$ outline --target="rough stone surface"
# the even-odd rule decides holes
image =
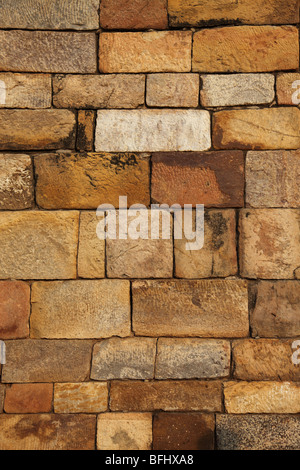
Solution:
[[[31,208],[34,203],[33,174],[31,158],[27,155],[22,155],[0,154],[0,210],[19,210]]]
[[[295,366],[292,361],[293,348],[292,348],[293,340],[259,339],[247,339],[233,342],[232,349],[234,373],[234,378],[241,380],[283,380],[300,381],[300,368]]]
[[[54,389],[54,413],[97,413],[106,411],[108,404],[108,388],[107,383],[100,383],[87,382],[83,383],[73,383],[55,384]]]
[[[222,386],[220,382],[216,381],[207,382],[201,381],[162,381],[148,382],[138,381],[122,382],[115,381],[111,383],[111,390],[110,394],[111,400],[111,409],[114,411],[151,411],[155,410],[174,411],[198,411],[217,412],[222,411]]]
[[[52,99],[51,75],[25,74],[0,73],[0,88],[5,89],[5,99],[0,101],[0,108],[50,108]],[[0,16],[1,14],[1,3],[0,5]]]
[[[68,148],[75,148],[75,116],[73,112],[69,110],[58,110],[50,109],[48,110],[0,110],[0,150],[38,150]]]
[[[94,450],[95,444],[95,437],[96,417],[91,415],[70,415],[46,414],[22,415],[6,415],[4,414],[0,416],[0,450]]]
[[[0,212],[0,244],[2,248],[0,254],[0,279],[68,279],[76,277],[76,261],[78,237],[78,225],[79,213],[74,211],[64,212],[55,212],[28,211],[24,212]]]
[[[91,110],[86,111],[84,110],[78,110],[78,124],[76,144],[76,149],[82,151],[87,151],[92,152],[94,149],[94,137],[96,117],[96,112]]]
[[[239,106],[246,105],[267,104],[272,102],[275,97],[274,84],[275,86],[275,79],[273,75],[269,74],[238,74],[234,75],[201,75],[202,85],[200,94],[202,107],[216,107]]]
[[[249,206],[256,207],[300,207],[300,188],[299,184],[300,176],[300,150],[295,151],[281,151],[259,152],[248,152],[246,159],[246,202]]]
[[[209,149],[211,145],[210,128],[210,116],[208,112],[204,110],[172,110],[143,109],[139,110],[110,110],[98,111],[97,125],[96,129],[95,146],[96,151],[125,152],[145,152],[188,151],[199,151]]]
[[[138,451],[151,449],[152,439],[152,415],[149,413],[107,413],[98,416],[97,431],[97,450],[131,450]]]
[[[128,281],[110,280],[78,280],[70,282],[65,281],[33,283],[31,301],[32,302],[31,325],[31,337],[36,338],[103,338],[113,336],[126,336],[130,334],[130,309],[129,286]]]
[[[30,297],[30,286],[24,282],[18,281],[0,281],[0,339],[5,339],[24,338],[29,336]]]
[[[240,337],[248,335],[248,305],[247,282],[238,280],[231,280],[225,281],[221,280],[185,281],[173,280],[167,281],[135,281],[132,286],[133,298],[133,330],[137,335],[160,336],[193,336],[216,337]]]
[[[240,237],[240,272],[243,277],[251,278],[272,279],[293,279],[296,275],[296,271],[300,264],[300,252],[299,248],[300,226],[300,211],[297,209],[245,209],[241,211],[239,227]]]
[[[221,111],[214,114],[213,131],[213,139],[214,147],[218,149],[247,149],[251,150],[290,149],[296,149],[300,147],[300,109],[294,108],[271,108],[269,109],[250,109]]]
[[[59,341],[53,340],[49,341],[45,340],[15,340],[6,342],[6,365],[3,366],[2,373],[2,382],[6,383],[39,382],[76,382],[85,381],[89,375],[92,345],[90,341]],[[22,362],[20,365],[20,358],[22,358]]]
[[[138,338],[132,337],[123,339],[117,338],[112,338],[96,344],[93,351],[93,357],[91,373],[91,379],[96,380],[127,379],[150,379],[154,377],[154,369],[156,350],[156,339],[148,338]]]
[[[5,387],[4,385],[0,384],[0,413],[2,413],[4,404]]]
[[[199,1],[191,0],[168,0],[168,9],[170,17],[170,25],[175,27],[186,26],[196,26],[238,23],[249,24],[290,24],[299,22],[299,14],[297,0],[289,0],[288,4],[283,0],[203,0]]]
[[[144,204],[148,206],[150,202],[149,185],[149,157],[145,155],[104,153],[98,154],[93,153],[83,154],[60,154],[40,155],[34,158],[35,170],[37,177],[36,194],[37,204],[46,209],[62,208],[67,209],[77,208],[82,209],[95,209],[102,204],[111,204],[115,207],[119,208],[119,196],[127,196],[129,207],[133,204]]]
[[[299,416],[279,415],[281,416],[259,415],[243,415],[237,416],[236,415],[217,415],[216,419],[217,435],[217,448],[220,450],[299,450],[299,443],[300,421]]]
[[[241,152],[230,152],[188,153],[183,154],[173,153],[163,153],[152,156],[152,176],[151,181],[152,189],[151,194],[154,202],[171,205],[176,204],[184,205],[185,204],[203,204],[207,207],[240,207],[244,205],[244,158]]]
[[[164,72],[191,72],[191,57],[192,35],[191,31],[152,31],[154,32],[100,33],[100,72],[105,73],[123,73]]]
[[[6,413],[44,413],[51,412],[52,408],[53,390],[53,384],[43,383],[45,384],[16,384],[6,387],[5,404],[4,408]]]
[[[164,29],[168,28],[167,4],[166,0],[151,0],[150,2],[147,0],[125,0],[101,0],[100,21],[101,27],[105,29],[129,30],[154,29]]]
[[[214,416],[212,415],[196,413],[159,413],[154,416],[153,427],[153,450],[160,450],[214,450],[214,433],[215,425]]]
[[[97,73],[96,39],[96,35],[91,33],[56,32],[42,31],[15,31],[0,31],[0,71],[23,72],[70,73]]]
[[[228,382],[224,384],[225,406],[228,413],[236,414],[251,413],[291,413],[295,414],[300,412],[300,384],[287,382],[282,383],[274,382]]]
[[[204,246],[199,250],[189,250],[186,244],[191,242],[184,237],[178,240],[174,240],[175,248],[175,275],[179,278],[188,278],[193,279],[197,278],[220,277],[227,277],[231,275],[236,275],[238,270],[237,263],[236,234],[236,218],[234,210],[212,210],[205,211],[204,218]],[[195,231],[195,214],[193,214],[193,231]],[[177,220],[177,216],[175,212],[175,220]],[[194,242],[197,240],[195,236]]]
[[[63,108],[136,108],[144,104],[145,84],[145,77],[142,75],[129,74],[125,75],[121,74],[113,74],[111,75],[59,75],[54,78],[54,93],[53,102],[56,107]]]
[[[159,338],[158,343],[155,379],[168,379],[172,378],[181,379],[204,378],[215,378],[228,376],[230,371],[230,358],[231,350],[229,341],[216,340],[188,339]]]
[[[96,231],[97,226],[100,220],[97,216],[95,212],[81,212],[80,217],[80,230],[79,235],[78,258],[78,276],[82,278],[105,278],[105,241],[98,238]]]
[[[189,108],[198,106],[199,102],[199,74],[173,74],[167,73],[165,74],[150,74],[147,78],[147,94],[146,101],[148,106],[159,107],[185,107]]]
[[[291,105],[295,106],[300,104],[300,73],[286,73],[277,75],[276,87],[278,104],[281,105]]]
[[[298,31],[296,27],[292,26],[235,26],[233,27],[205,29],[199,31],[194,34],[193,49],[193,71],[198,72],[256,72],[269,72],[279,70],[284,70],[297,69],[299,66],[299,46]]]
[[[99,0],[47,0],[47,3],[43,0],[18,0],[17,2],[13,0],[5,0],[0,2],[0,28],[33,29],[53,29],[58,30],[63,29],[86,30],[97,29],[99,26],[98,12],[99,4]]]
[[[127,240],[119,238],[115,239],[107,239],[106,244],[106,264],[107,276],[111,278],[171,278],[173,275],[173,251],[172,228],[172,218],[170,214],[167,214],[167,225],[169,229],[169,234],[165,234],[167,239],[163,239],[164,233],[161,220],[160,221],[158,239],[152,239],[151,231],[154,227],[155,222],[152,223],[153,214],[145,209],[140,211],[135,215],[127,214],[128,222],[124,224],[128,232]],[[119,210],[117,220],[117,234],[119,234],[122,220],[121,218],[125,210]],[[146,238],[142,238],[136,239],[130,236],[130,232],[131,228],[136,228],[135,232]],[[140,217],[141,225],[135,227],[139,219]],[[144,221],[148,225],[144,227]]]
[[[281,281],[273,282],[261,281],[254,289],[254,296],[255,302],[250,316],[252,336],[267,337],[295,337],[300,336],[300,282],[296,281]]]

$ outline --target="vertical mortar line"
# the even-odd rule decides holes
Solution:
[[[146,74],[148,73],[144,74],[145,80],[144,96],[144,106],[145,108],[149,107],[147,105],[147,94],[148,78],[148,74]]]
[[[158,342],[159,338],[156,338],[155,351],[154,369],[154,375],[153,379],[156,380],[156,372],[157,366],[158,350]]]

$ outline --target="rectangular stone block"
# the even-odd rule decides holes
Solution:
[[[297,0],[290,0],[288,4],[283,0],[185,0],[168,0],[168,8],[170,23],[172,27],[213,25],[237,23],[250,24],[290,24],[299,22],[299,14]]]
[[[236,74],[232,75],[201,75],[202,85],[200,93],[201,103],[203,107],[221,107],[266,104],[271,103],[275,97],[275,79],[273,75],[269,74]]]
[[[97,73],[96,37],[96,34],[90,33],[59,32],[43,31],[31,31],[11,30],[9,31],[0,31],[0,71],[21,72],[70,73]]]
[[[234,373],[234,378],[241,380],[264,380],[299,381],[300,377],[300,368],[295,366],[292,360],[293,350],[292,348],[293,340],[259,339],[245,339],[247,340],[233,341],[232,350]]]
[[[217,448],[220,450],[299,450],[300,416],[278,415],[230,415],[216,415],[217,442]]]
[[[231,414],[262,413],[291,413],[295,414],[300,412],[300,385],[296,383],[284,382],[226,382],[224,385],[225,405],[226,411]]]
[[[300,147],[300,109],[283,107],[284,108],[254,109],[241,109],[237,110],[221,111],[214,114],[213,123],[213,139],[214,147],[218,149],[250,149],[248,150],[296,149]]]
[[[0,89],[5,97],[0,102],[0,108],[50,108],[52,100],[52,93],[51,76],[49,75],[10,73],[0,73]],[[0,7],[0,13],[1,11],[1,5]]]
[[[96,112],[91,110],[78,110],[78,121],[77,132],[76,145],[76,149],[80,151],[84,150],[85,151],[92,152],[94,149],[94,137],[96,118]]]
[[[37,176],[36,193],[36,199],[39,206],[48,209],[62,208],[67,209],[77,208],[82,209],[95,209],[102,204],[111,204],[118,209],[120,196],[127,196],[128,205],[137,204],[143,204],[147,206],[150,204],[149,183],[150,174],[149,163],[149,155],[103,153],[73,154],[60,154],[39,155],[34,158],[35,172]]]
[[[130,303],[129,282],[116,280],[78,280],[70,282],[41,282],[33,284],[31,297],[32,309],[30,322],[32,338],[74,338],[78,339],[93,338],[104,338],[112,336],[126,336],[130,334]]]
[[[52,411],[53,389],[53,384],[43,383],[45,384],[14,384],[6,387],[5,402],[5,413],[47,413]]]
[[[80,30],[86,30],[97,29],[99,25],[98,11],[99,5],[99,0],[47,0],[47,2],[40,0],[18,0],[17,2],[13,0],[6,0],[1,2],[0,7],[0,28],[32,29],[61,30],[69,29]]]
[[[34,191],[33,170],[30,156],[24,155],[0,154],[0,210],[19,210],[31,208],[34,203]]]
[[[239,230],[240,234],[240,272],[243,277],[251,278],[272,279],[293,279],[298,276],[297,271],[300,266],[300,251],[299,247],[300,227],[300,211],[297,209],[243,209],[240,214]]]
[[[112,411],[151,411],[155,410],[174,411],[197,411],[218,412],[222,411],[222,386],[220,382],[216,381],[157,381],[151,382],[135,381],[123,382],[114,381],[111,383],[110,402],[110,407]]]
[[[98,223],[100,222],[100,218],[96,217],[96,212],[81,212],[80,217],[79,246],[78,244],[78,276],[82,278],[105,278],[105,240],[100,240],[97,235],[96,231]]]
[[[100,8],[100,23],[102,28],[107,29],[125,30],[158,29],[164,29],[168,28],[167,4],[166,0],[151,0],[151,3],[147,0],[130,0],[130,3],[126,0],[102,0]]]
[[[141,109],[139,110],[110,110],[98,111],[97,123],[95,141],[95,147],[96,151],[104,152],[108,151],[113,152],[137,152],[196,151],[207,150],[211,147],[210,126],[210,116],[208,112],[204,110],[173,110]]]
[[[25,338],[29,336],[30,297],[30,286],[24,282],[18,281],[0,281],[0,339],[6,339]]]
[[[73,112],[68,110],[58,110],[51,109],[47,110],[0,110],[0,150],[39,150],[69,148],[75,148],[75,116]]]
[[[186,239],[184,232],[182,239],[174,240],[175,250],[175,276],[179,278],[185,278],[194,279],[214,277],[227,277],[231,275],[236,275],[238,270],[237,261],[236,232],[236,218],[234,210],[206,210],[204,214],[204,244],[202,248],[198,250],[190,250],[186,243],[197,243],[196,235],[192,241]],[[192,230],[195,231],[196,227],[196,216],[194,210],[192,221]],[[177,213],[175,213],[175,224],[178,216]],[[183,221],[183,228],[186,226]]]
[[[0,244],[2,248],[0,252],[0,279],[68,279],[76,277],[76,264],[78,237],[78,231],[79,213],[75,211],[60,212],[25,211],[27,212],[0,212]]]
[[[97,429],[97,450],[140,450],[150,450],[152,443],[152,414],[148,413],[106,413],[98,416]]]
[[[248,152],[246,159],[246,203],[252,207],[300,207],[300,189],[299,185],[300,175],[300,150],[294,151],[276,151],[254,152]]]
[[[291,105],[295,106],[300,104],[300,73],[282,73],[277,76],[276,85],[277,96],[277,100],[279,105]]]
[[[26,340],[14,340],[6,342],[6,363],[3,367],[2,372],[2,382],[7,383],[56,382],[81,382],[86,380],[89,376],[92,347],[92,343],[88,341]]]
[[[95,446],[96,417],[92,415],[69,415],[47,414],[19,415],[6,415],[4,414],[0,416],[0,450],[94,450]]]
[[[218,72],[248,72],[252,73],[296,69],[299,67],[299,41],[297,28],[293,26],[232,26],[234,27],[203,29],[194,34],[193,47],[193,57],[192,70],[195,72],[213,73]]]
[[[54,92],[53,99],[54,106],[60,108],[88,108],[92,109],[107,108],[136,108],[144,104],[145,84],[145,78],[143,75],[127,74],[113,74],[111,75],[59,75],[54,78],[53,87]]]
[[[0,385],[0,413],[4,412],[3,411],[4,402],[5,392],[5,386],[1,384]]]
[[[215,340],[189,339],[159,338],[158,343],[155,379],[181,379],[204,378],[215,378],[228,376],[230,371],[230,358],[231,350],[229,341]]]
[[[155,281],[135,281],[132,286],[133,304],[133,330],[136,335],[159,336],[192,336],[215,337],[238,337],[247,336],[249,331],[248,314],[248,303],[247,282],[239,280],[226,280],[181,281],[177,280]]]
[[[117,219],[116,228],[117,238],[107,239],[106,244],[106,263],[107,277],[112,278],[171,278],[173,275],[173,236],[172,217],[170,213],[160,216],[159,211],[154,219],[154,212],[144,209],[134,214],[135,210],[128,212],[122,209],[117,212]],[[157,227],[157,234],[151,234]],[[126,234],[123,238],[122,232]],[[164,219],[164,226],[161,224]],[[112,233],[113,238],[116,234]],[[108,230],[110,230],[108,223]]]
[[[110,338],[94,345],[91,375],[91,379],[96,380],[127,379],[150,379],[154,377],[154,370],[156,351],[156,339],[148,338],[138,338],[133,337],[124,339],[116,338]]]
[[[295,337],[300,336],[300,282],[296,281],[279,281],[275,282],[261,281],[258,285],[253,288],[253,294],[254,300],[250,318],[252,332],[252,336],[265,337]]]
[[[157,72],[191,72],[191,66],[192,33],[189,31],[150,31],[152,32],[100,33],[100,49],[99,53],[100,67],[100,72],[105,73],[134,73]]]
[[[171,205],[176,204],[191,204],[195,207],[198,204],[203,204],[207,207],[242,207],[244,204],[244,158],[242,152],[235,152],[175,153],[161,153],[152,156],[152,163],[151,194],[154,202]]]
[[[147,76],[147,92],[146,101],[148,106],[159,107],[186,107],[188,108],[197,107],[199,103],[199,89],[200,83],[198,74],[187,74],[179,73],[175,74],[169,73],[163,74],[151,74]]]
[[[54,413],[97,413],[106,411],[108,404],[108,388],[107,383],[101,383],[85,382],[83,383],[67,383],[61,384],[57,382],[54,386]]]

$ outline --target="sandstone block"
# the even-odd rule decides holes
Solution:
[[[147,78],[147,95],[146,100],[148,106],[159,107],[186,107],[188,108],[197,107],[199,103],[199,74],[188,74],[178,73],[176,74],[166,73],[164,74],[150,74]]]
[[[154,368],[156,352],[156,339],[148,338],[138,338],[133,337],[123,339],[117,338],[113,338],[97,343],[94,347],[91,374],[91,379],[96,380],[127,379],[150,379],[154,377]]]
[[[106,413],[98,416],[97,437],[97,446],[98,450],[150,450],[152,442],[152,415],[149,413]]]
[[[219,149],[250,149],[248,150],[296,149],[300,147],[300,108],[285,108],[251,109],[220,111],[214,115],[213,130],[213,138],[214,146]]]
[[[87,33],[36,31],[31,31],[12,30],[8,31],[0,31],[0,71],[21,72],[68,73],[97,73],[96,35],[92,33]]]
[[[251,278],[272,279],[293,279],[296,275],[295,271],[299,268],[300,264],[299,235],[300,237],[300,211],[297,209],[246,209],[241,211],[239,228],[240,234],[240,272],[243,277]]]
[[[0,210],[19,210],[31,208],[34,203],[34,188],[32,163],[29,155],[22,155],[0,154]]]
[[[105,241],[98,238],[96,231],[100,219],[97,217],[95,212],[81,212],[80,217],[80,230],[79,235],[78,258],[78,276],[84,278],[105,278]]]
[[[193,61],[192,68],[194,72],[203,72],[207,73],[224,72],[248,72],[252,73],[296,69],[299,67],[299,42],[297,28],[293,26],[232,26],[234,27],[203,29],[194,34],[193,49]]]
[[[94,136],[96,117],[96,112],[91,110],[86,111],[84,110],[78,110],[78,123],[76,145],[76,149],[82,151],[82,150],[87,151],[94,151]]]
[[[111,407],[112,411],[151,411],[155,410],[174,411],[202,411],[213,412],[222,410],[222,387],[220,382],[216,381],[156,381],[152,382],[142,381],[119,381],[114,381],[111,385]]]
[[[24,282],[18,281],[0,281],[0,339],[5,339],[24,338],[29,336],[30,297],[30,286]]]
[[[1,384],[0,385],[0,413],[4,412],[3,411],[4,402],[5,390],[5,386]]]
[[[278,105],[300,105],[300,73],[284,73],[278,75],[276,83],[277,95]]]
[[[68,279],[76,277],[76,263],[78,236],[78,225],[79,213],[74,211],[60,212],[25,211],[27,212],[0,212],[0,244],[2,248],[0,255],[0,279]]]
[[[192,33],[189,31],[154,31],[152,32],[100,33],[100,72],[105,73],[134,73],[157,72],[191,72],[191,59]]]
[[[54,386],[54,413],[97,413],[106,411],[108,404],[108,390],[107,383],[101,383],[86,382],[82,383],[56,383]]]
[[[98,154],[93,153],[83,154],[61,154],[40,155],[34,158],[35,170],[37,177],[36,196],[38,205],[46,209],[64,208],[69,209],[75,208],[84,209],[95,209],[102,204],[111,204],[115,207],[119,208],[119,196],[127,196],[129,206],[138,203],[148,206],[150,202],[149,185],[149,157],[145,155],[104,153]],[[63,186],[64,191],[60,190]]]
[[[248,319],[248,303],[247,282],[238,280],[226,280],[181,281],[177,280],[155,281],[135,281],[132,286],[133,300],[133,330],[136,335],[159,336],[192,336],[215,337],[238,337],[247,336],[249,328]]]
[[[210,127],[210,116],[208,112],[204,110],[172,110],[142,109],[140,110],[110,110],[98,111],[97,125],[96,129],[95,146],[96,151],[125,152],[194,151],[208,150],[211,146]]]
[[[101,28],[108,29],[126,30],[157,29],[164,29],[168,28],[168,24],[167,5],[166,0],[151,0],[151,2],[144,0],[132,0],[129,2],[126,0],[101,0],[100,19]]]
[[[14,340],[6,342],[6,357],[7,361],[2,370],[2,382],[6,383],[59,382],[78,382],[85,381],[89,375],[92,345],[90,341],[57,341],[53,340],[49,341],[45,340]]]
[[[212,378],[225,377],[229,375],[230,369],[230,345],[229,341],[215,340],[189,339],[181,339],[159,338],[158,343],[155,379],[173,379]]]
[[[136,108],[144,104],[145,82],[145,77],[142,75],[128,74],[112,74],[108,75],[59,75],[54,78],[54,94],[53,101],[55,106],[59,108],[128,108]]]
[[[14,384],[6,388],[5,403],[5,413],[44,413],[51,412],[52,408],[53,390],[53,384],[43,383],[45,384]]]
[[[151,183],[152,189],[151,194],[154,202],[171,205],[176,203],[182,206],[185,204],[203,204],[207,207],[240,207],[244,205],[244,158],[241,152],[234,152],[184,153],[160,153],[152,157],[152,174]]]
[[[0,108],[51,108],[52,94],[51,76],[49,75],[9,73],[0,73],[0,89],[2,88],[5,98],[0,101]]]
[[[130,334],[130,311],[129,282],[116,280],[77,280],[72,282],[64,281],[58,281],[49,283],[45,282],[34,283],[32,287],[32,294],[31,299],[32,305],[31,322],[31,338],[75,338],[79,339],[94,338],[104,338],[112,336],[126,336]]]

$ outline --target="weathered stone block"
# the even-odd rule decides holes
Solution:
[[[167,5],[166,0],[151,0],[151,3],[147,0],[132,0],[129,2],[126,0],[101,0],[100,19],[101,28],[108,29],[118,29],[132,30],[139,29],[164,29],[168,28],[168,24]]]
[[[97,446],[98,450],[150,450],[152,442],[152,415],[149,413],[106,413],[98,416],[97,437]]]
[[[85,151],[94,151],[94,137],[96,117],[96,112],[91,110],[86,111],[84,110],[78,110],[78,123],[76,145],[76,149],[80,151],[84,150]]]
[[[22,155],[0,154],[0,210],[19,210],[31,208],[34,203],[34,188],[32,163],[29,155]]]
[[[101,383],[85,382],[83,383],[67,383],[61,384],[57,382],[54,386],[54,413],[97,413],[106,411],[108,404],[108,388],[107,383]]]
[[[277,76],[276,86],[278,105],[300,105],[300,73],[284,73]]]
[[[100,240],[97,235],[96,231],[100,218],[97,217],[95,212],[81,212],[80,217],[80,230],[79,235],[78,258],[78,276],[82,278],[105,278],[105,240]]]
[[[0,108],[51,108],[52,94],[51,76],[45,74],[41,75],[37,74],[0,73],[0,89],[4,90],[4,99],[0,101]]]
[[[199,103],[199,74],[187,74],[179,73],[175,74],[169,73],[164,74],[151,74],[147,76],[147,93],[146,100],[148,106],[159,107],[186,107],[188,108],[197,107]]]
[[[5,339],[24,338],[29,336],[30,297],[30,286],[24,282],[18,281],[0,281],[0,339]]]
[[[53,392],[53,384],[43,383],[45,384],[14,384],[6,387],[5,404],[4,408],[6,413],[44,413],[51,412],[52,408]]]

